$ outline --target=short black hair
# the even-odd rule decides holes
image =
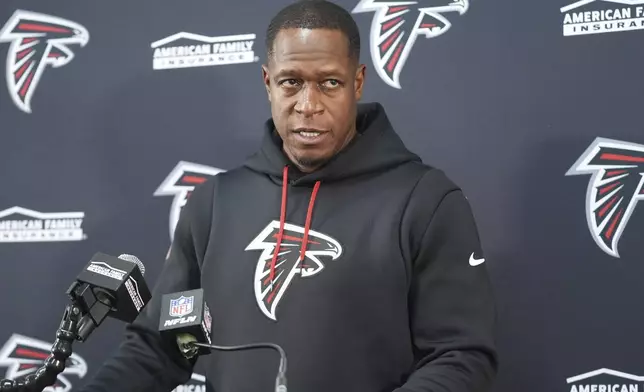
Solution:
[[[276,36],[281,30],[290,29],[322,29],[339,30],[344,34],[348,41],[349,55],[358,62],[360,54],[360,36],[358,27],[355,21],[348,11],[338,5],[326,0],[301,0],[287,6],[278,12],[270,22],[267,30],[265,43],[267,54],[269,58],[273,55],[273,47]]]

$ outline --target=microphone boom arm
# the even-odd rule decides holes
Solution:
[[[66,362],[72,353],[72,343],[76,340],[81,310],[74,300],[72,304],[67,305],[61,321],[61,323],[56,335],[56,339],[52,347],[51,353],[42,366],[34,373],[26,376],[24,380],[16,381],[5,379],[0,380],[0,392],[42,392],[45,388],[54,384],[59,374],[64,371]]]
[[[0,379],[0,392],[41,392],[56,382],[58,375],[65,370],[66,362],[72,354],[72,345],[75,340],[86,342],[90,334],[109,316],[127,322],[133,321],[140,311],[150,299],[151,295],[143,277],[145,268],[139,259],[131,255],[123,254],[117,258],[97,252],[66,292],[72,303],[67,305],[50,354],[39,369],[19,381]]]

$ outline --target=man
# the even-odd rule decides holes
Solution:
[[[289,391],[304,392],[480,392],[489,390],[498,366],[493,337],[495,309],[479,239],[470,208],[460,189],[439,170],[429,167],[402,145],[380,104],[359,105],[365,79],[365,66],[359,63],[360,41],[358,29],[349,12],[323,0],[294,3],[280,11],[270,23],[266,40],[268,56],[262,71],[273,118],[265,123],[262,148],[238,168],[219,174],[193,192],[181,215],[169,255],[150,302],[137,321],[127,328],[127,339],[113,358],[106,362],[85,391],[168,391],[189,379],[194,365],[181,357],[173,340],[162,340],[157,332],[161,294],[203,287],[213,318],[213,344],[232,345],[260,342],[278,343],[287,351]],[[253,392],[273,390],[278,357],[272,352],[213,353],[204,358],[210,392]]]

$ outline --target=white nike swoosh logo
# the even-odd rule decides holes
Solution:
[[[485,258],[477,259],[474,258],[474,253],[470,254],[469,263],[472,266],[477,266],[485,262]]]

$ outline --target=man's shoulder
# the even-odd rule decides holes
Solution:
[[[256,173],[246,167],[242,165],[234,167],[228,170],[223,171],[209,178],[205,183],[201,184],[202,186],[208,184],[207,186],[211,188],[225,187],[229,187],[236,183],[241,182],[239,181],[245,182],[254,179]]]
[[[427,197],[429,195],[434,195],[437,197],[441,198],[448,193],[459,190],[461,189],[444,170],[438,167],[430,165],[426,163],[415,161],[406,165],[406,170],[416,177],[416,182],[413,189],[413,196]]]
[[[201,183],[195,187],[195,191],[200,188],[207,188],[211,189],[217,187],[220,182],[225,181],[229,181],[248,176],[248,169],[243,166],[238,166],[227,170],[223,170],[215,174],[208,177]]]
[[[416,164],[415,168],[420,174],[408,200],[403,218],[403,226],[411,232],[418,233],[424,233],[441,205],[445,200],[449,199],[448,196],[466,199],[461,188],[444,170],[424,164]]]

